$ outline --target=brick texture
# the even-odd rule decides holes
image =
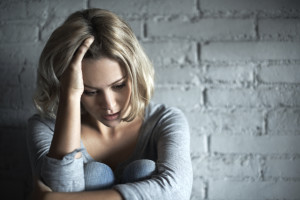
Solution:
[[[203,199],[208,200],[265,200],[269,199],[284,200],[296,200],[300,199],[300,74],[300,1],[296,0],[135,0],[128,1],[120,0],[11,0],[0,2],[0,152],[1,156],[0,173],[1,199],[28,200],[31,189],[31,175],[27,153],[25,139],[27,120],[35,111],[32,100],[36,77],[36,70],[40,53],[53,30],[61,24],[69,14],[77,10],[96,7],[111,10],[124,18],[132,28],[155,67],[156,88],[153,101],[178,107],[184,112],[189,122],[191,133],[191,153],[194,177],[191,200]]]

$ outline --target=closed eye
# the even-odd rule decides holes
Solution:
[[[126,85],[127,84],[124,83],[120,84],[113,86],[113,89],[119,90],[123,89]]]
[[[90,91],[84,90],[84,92],[83,92],[85,95],[92,96],[97,94],[99,92],[95,91]]]

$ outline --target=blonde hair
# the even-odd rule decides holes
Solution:
[[[105,57],[115,60],[124,68],[128,77],[131,81],[132,87],[132,91],[130,99],[130,113],[122,120],[129,121],[134,119],[137,115],[142,117],[144,109],[148,105],[152,95],[154,86],[154,70],[152,65],[139,43],[132,30],[125,22],[112,12],[101,9],[86,9],[88,10],[78,11],[70,15],[63,24],[54,31],[47,42],[40,57],[37,79],[37,87],[34,99],[35,104],[37,108],[43,116],[47,116],[55,119],[59,100],[60,84],[59,79],[69,65],[74,54],[84,40],[92,36],[95,38],[93,43],[85,55],[85,58],[99,59]]]

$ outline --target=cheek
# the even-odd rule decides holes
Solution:
[[[82,105],[84,109],[89,110],[90,110],[91,107],[93,107],[93,101],[90,99],[88,99],[84,97],[82,97],[81,100],[81,105]]]

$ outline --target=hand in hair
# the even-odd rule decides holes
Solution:
[[[84,88],[83,80],[82,75],[82,61],[85,54],[94,40],[94,38],[92,37],[88,37],[77,50],[73,57],[71,62],[70,64],[62,76],[60,81],[61,85],[61,92],[68,96],[71,95],[79,95],[79,97],[82,95]]]

